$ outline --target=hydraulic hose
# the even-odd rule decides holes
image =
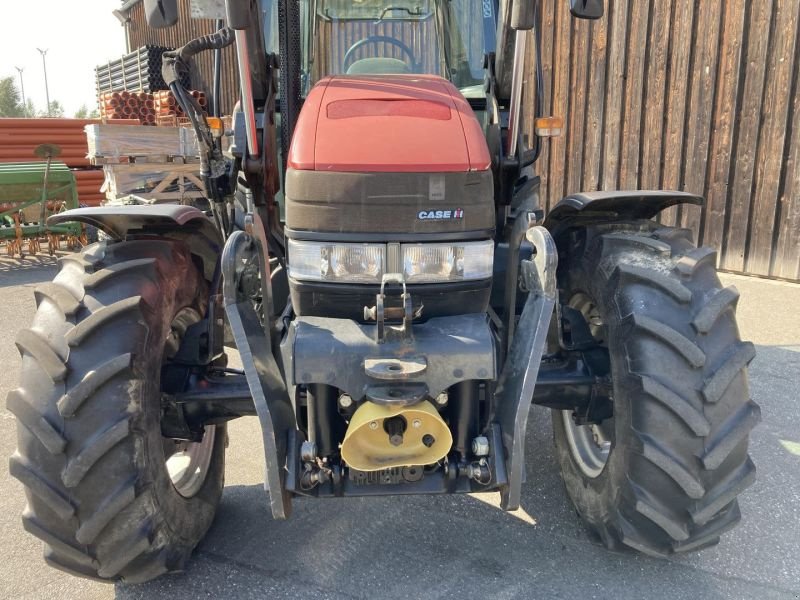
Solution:
[[[202,110],[197,102],[189,96],[180,84],[178,71],[181,66],[187,67],[189,60],[202,51],[211,50],[220,50],[232,44],[235,40],[234,30],[229,27],[225,27],[216,32],[193,40],[177,50],[163,53],[162,75],[169,88],[175,96],[177,101],[188,117],[197,135],[199,143],[205,146],[207,157],[201,156],[201,174],[207,177],[211,176],[210,156],[214,149],[214,140]]]
[[[224,235],[228,234],[230,222],[226,209],[217,206],[224,201],[216,181],[221,175],[219,165],[222,157],[202,109],[196,99],[189,95],[180,83],[178,70],[182,67],[188,69],[188,63],[196,55],[203,51],[212,50],[219,51],[235,42],[235,31],[227,26],[214,33],[193,40],[177,50],[165,52],[162,61],[162,75],[169,88],[191,123],[200,146],[200,174],[206,187],[206,192],[211,201],[211,209],[218,227]]]
[[[234,30],[228,27],[224,27],[218,31],[192,40],[182,47],[174,51],[164,52],[165,59],[173,57],[181,62],[186,63],[196,55],[203,51],[210,50],[222,49],[232,44],[235,40]],[[168,84],[175,79],[175,74],[167,60],[163,60],[162,73],[165,80]]]

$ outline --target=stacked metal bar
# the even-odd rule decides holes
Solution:
[[[95,68],[97,95],[107,92],[134,91],[151,93],[160,90],[168,89],[161,73],[162,59],[163,52],[171,49],[160,46],[145,46],[118,59],[99,66]],[[181,83],[186,87],[190,87],[188,72],[182,78]]]

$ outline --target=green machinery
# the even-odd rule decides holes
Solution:
[[[86,242],[83,225],[76,223],[68,223],[51,226],[46,226],[46,220],[50,216],[79,206],[75,177],[66,165],[52,160],[58,154],[53,146],[38,154],[47,160],[40,162],[12,163],[0,164],[0,241],[5,243],[8,256],[23,256],[23,245],[27,243],[27,254],[35,255],[41,251],[42,240],[47,239],[49,254],[54,254],[64,240],[68,247],[74,248]]]

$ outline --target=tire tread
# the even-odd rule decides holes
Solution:
[[[26,427],[41,443],[51,454],[56,455],[63,454],[67,441],[56,428],[48,421],[46,417],[35,410],[23,389],[19,388],[11,391],[7,397],[7,408],[16,417],[17,421]]]
[[[104,385],[131,367],[132,353],[125,353],[112,358],[86,374],[81,381],[64,394],[58,401],[58,409],[60,414],[65,417],[73,417],[85,401],[96,393]]]
[[[151,239],[98,244],[59,260],[60,271],[53,282],[36,287],[35,296],[39,308],[33,328],[22,330],[16,341],[23,359],[22,384],[7,396],[7,405],[18,421],[18,451],[9,459],[9,473],[25,486],[28,503],[22,526],[45,543],[44,559],[48,564],[67,573],[100,581],[119,580],[142,582],[181,566],[194,548],[187,530],[173,531],[161,511],[153,482],[141,462],[140,449],[147,436],[142,414],[126,395],[140,389],[150,342],[151,322],[160,325],[162,293],[154,294],[153,290],[169,290],[177,296],[164,302],[172,311],[180,308],[175,282],[183,283],[180,302],[200,303],[205,297],[200,271],[196,271],[186,243],[173,240]],[[115,340],[103,332],[129,329]],[[144,302],[138,290],[144,290],[158,305]],[[197,500],[214,506],[214,496]],[[221,473],[213,487],[221,491]],[[216,465],[224,464],[219,453]]]
[[[627,397],[624,425],[617,423],[616,434],[625,437],[613,471],[596,484],[582,473],[571,457],[565,434],[556,426],[556,443],[567,490],[579,513],[609,548],[626,547],[658,558],[712,546],[741,519],[737,497],[755,481],[755,466],[746,451],[748,437],[760,419],[760,407],[749,398],[746,369],[756,354],[752,343],[740,341],[735,316],[739,295],[735,287],[722,287],[716,276],[716,253],[713,249],[693,247],[691,231],[642,222],[622,226],[607,224],[586,228],[560,247],[560,285],[568,299],[571,293],[585,293],[598,300],[614,367],[614,404]]]
[[[63,381],[67,373],[67,367],[57,352],[46,339],[32,329],[23,329],[18,333],[15,343],[21,355],[29,354],[49,377],[51,381],[55,383]]]

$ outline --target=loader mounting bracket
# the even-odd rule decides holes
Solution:
[[[240,284],[241,266],[255,255],[267,253],[259,238],[237,230],[228,239],[222,255],[223,293],[226,315],[238,350],[256,414],[260,422],[265,460],[265,489],[269,494],[271,511],[275,519],[287,519],[291,513],[291,498],[286,486],[286,458],[296,434],[296,423],[290,399],[278,365],[272,352],[269,319],[262,323],[250,297],[242,293]]]
[[[548,230],[540,226],[535,226],[526,231],[526,237],[536,250],[535,258],[521,262],[523,284],[529,293],[521,315],[494,395],[495,415],[494,419],[500,426],[507,461],[506,465],[508,484],[501,486],[501,507],[505,510],[514,510],[519,507],[525,470],[524,450],[528,416],[557,295],[556,273],[558,258],[555,243]]]

